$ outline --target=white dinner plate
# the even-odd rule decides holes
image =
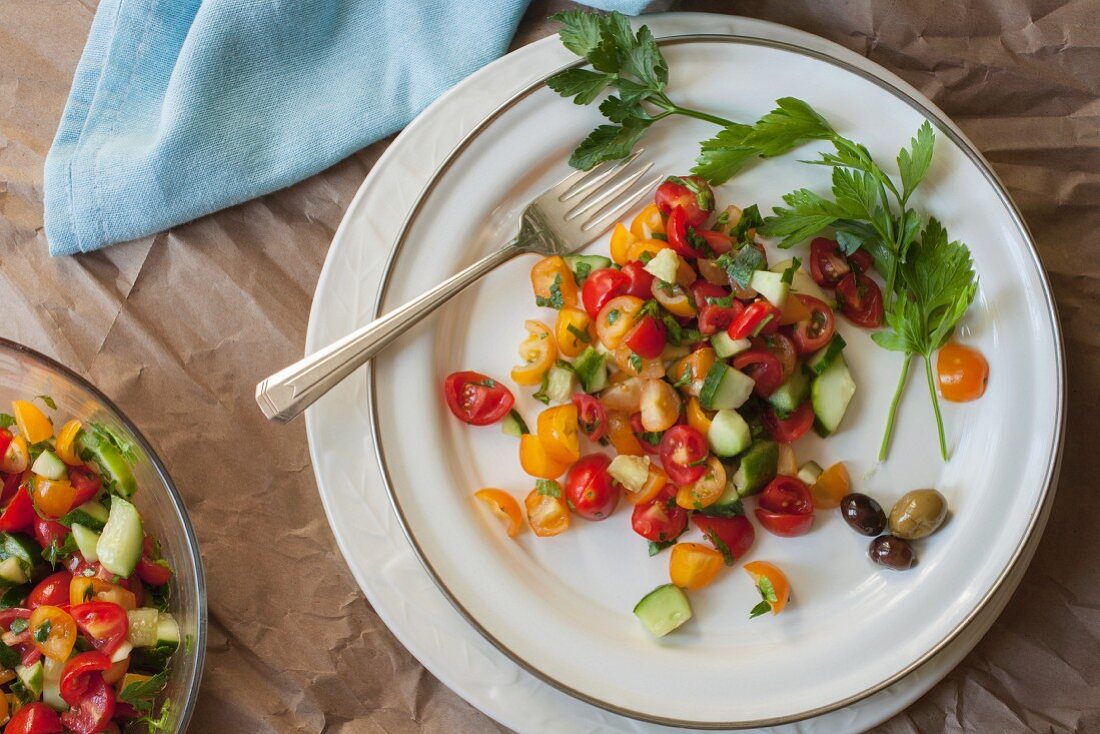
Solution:
[[[935,485],[949,497],[953,515],[942,531],[920,545],[921,563],[907,574],[886,574],[865,559],[866,541],[823,512],[809,535],[792,541],[759,532],[750,557],[778,562],[791,576],[796,601],[781,617],[747,620],[755,591],[740,571],[692,597],[697,619],[659,643],[649,638],[630,614],[636,600],[667,577],[667,557],[648,558],[624,508],[602,524],[577,521],[567,534],[545,541],[524,533],[513,543],[469,497],[481,486],[501,486],[522,498],[531,486],[518,467],[515,441],[494,429],[470,429],[450,417],[439,396],[443,376],[459,368],[506,376],[527,318],[549,318],[531,303],[525,258],[502,268],[403,339],[374,365],[374,402],[367,408],[365,381],[352,379],[308,413],[310,441],[322,496],[346,558],[373,602],[356,536],[366,522],[387,523],[375,510],[379,486],[388,492],[418,555],[447,598],[491,643],[526,671],[592,705],[650,722],[707,728],[775,724],[821,714],[882,690],[929,660],[1014,585],[1027,541],[1037,536],[1057,465],[1063,402],[1061,345],[1048,288],[1030,240],[1011,203],[980,157],[925,99],[863,60],[806,34],[725,16],[676,15],[644,18],[659,37],[704,31],[710,35],[667,42],[672,98],[739,119],[753,119],[786,94],[808,100],[846,134],[887,162],[927,115],[939,129],[936,159],[917,204],[936,214],[974,253],[982,290],[961,331],[989,357],[994,377],[982,402],[945,409],[953,461],[939,462],[930,407],[920,373],[910,381],[890,461],[876,468],[873,461],[900,360],[872,346],[865,332],[842,325],[859,391],[841,432],[830,440],[802,439],[796,447],[800,459],[846,460],[860,488],[888,504],[910,488]],[[594,110],[574,107],[536,83],[569,59],[550,39],[521,50],[472,77],[421,116],[391,148],[357,196],[331,250],[314,304],[307,347],[310,351],[369,320],[379,277],[386,287],[383,312],[421,292],[500,243],[524,202],[562,175],[569,150],[598,120]],[[795,187],[826,188],[826,171],[797,163],[815,150],[810,145],[799,153],[759,165],[717,190],[720,201],[768,208]],[[645,141],[649,156],[671,174],[686,170],[709,127],[694,121],[665,121]],[[378,241],[400,243],[381,274]],[[372,442],[383,460],[382,482],[375,481]],[[531,418],[537,405],[525,392],[517,403]],[[418,211],[400,228],[396,219]],[[606,251],[606,238],[591,249]]]

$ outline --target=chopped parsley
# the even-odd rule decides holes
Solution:
[[[536,296],[536,305],[542,307],[549,307],[559,310],[564,307],[564,298],[561,291],[562,279],[561,273],[557,273],[552,284],[549,288],[549,297]]]
[[[536,490],[538,494],[557,498],[561,498],[562,494],[562,490],[560,485],[556,480],[538,479],[536,482]]]

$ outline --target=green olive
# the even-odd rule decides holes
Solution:
[[[943,495],[933,488],[909,491],[895,503],[889,515],[889,525],[891,533],[898,537],[909,540],[921,539],[935,532],[941,525],[947,513],[947,502]]]

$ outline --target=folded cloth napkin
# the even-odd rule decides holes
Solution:
[[[430,102],[469,73],[504,53],[529,0],[101,0],[45,168],[45,228],[52,255],[73,254],[144,236],[289,185],[323,169],[368,144],[399,130]],[[590,6],[637,14],[648,0],[589,0]]]

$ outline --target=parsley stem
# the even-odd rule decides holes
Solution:
[[[722,127],[728,127],[737,123],[702,111],[681,107],[673,102],[662,93],[659,98],[651,98],[650,101],[654,104],[670,113],[679,114],[690,117],[713,123]]]
[[[942,459],[947,462],[948,456],[943,423],[939,405],[937,392],[933,375],[931,354],[924,355],[928,385],[936,418]]]
[[[882,443],[880,447],[879,457],[879,461],[885,461],[888,452],[896,417],[896,412],[905,387],[912,357],[912,352],[906,352],[899,381],[889,409],[888,418]]]

